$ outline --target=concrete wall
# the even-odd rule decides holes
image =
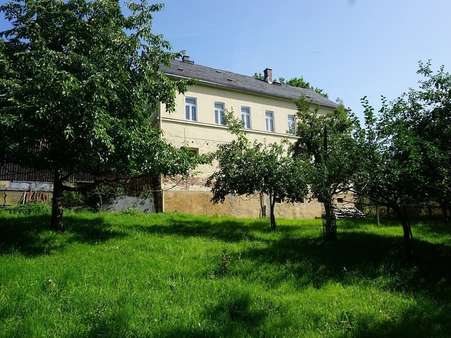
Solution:
[[[23,192],[13,191],[0,191],[0,206],[14,206],[19,204],[22,198],[23,194]]]
[[[50,200],[52,195],[53,186],[50,182],[28,181],[18,181],[0,180],[0,206],[14,206],[19,204],[23,201],[28,202],[46,202]]]
[[[215,102],[224,103],[226,109],[233,111],[236,117],[240,117],[241,106],[251,107],[251,123],[252,129],[246,130],[249,139],[264,143],[277,143],[282,141],[295,142],[297,137],[287,133],[288,127],[288,115],[296,115],[297,110],[294,102],[287,100],[243,93],[201,85],[197,85],[189,88],[185,95],[178,95],[176,99],[176,111],[171,113],[167,113],[163,104],[161,108],[161,127],[164,137],[177,147],[185,146],[198,149],[200,154],[214,152],[219,144],[230,142],[233,138],[225,126],[216,124],[214,112]],[[259,196],[246,197],[240,196],[229,196],[223,204],[212,204],[211,199],[212,195],[209,188],[205,186],[206,181],[215,169],[215,164],[199,166],[193,176],[186,181],[179,178],[162,180],[163,196],[163,211],[174,211],[198,214],[212,215],[216,214],[249,217],[258,217],[261,211]],[[277,216],[287,218],[309,218],[320,217],[322,212],[322,205],[316,201],[302,203],[281,203],[276,206]],[[187,121],[185,117],[185,96],[197,98],[197,121]],[[272,111],[274,115],[274,132],[265,131],[265,111]]]
[[[223,203],[219,203],[215,204],[211,202],[212,192],[200,191],[166,191],[164,194],[164,209],[168,212],[179,212],[206,215],[230,215],[240,217],[259,217],[261,208],[260,205],[260,199],[258,195],[250,196],[228,196]],[[276,216],[284,218],[313,218],[320,217],[322,210],[322,206],[318,202],[314,201],[310,203],[276,203]],[[267,204],[266,210],[268,210],[266,216],[269,216],[269,208]]]

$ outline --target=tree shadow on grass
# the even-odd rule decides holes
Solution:
[[[243,221],[238,219],[237,220],[214,218],[208,219],[202,218],[196,219],[179,217],[170,217],[166,225],[161,225],[144,226],[138,224],[130,226],[131,229],[151,234],[172,235],[176,235],[186,237],[202,237],[219,240],[226,242],[255,241],[265,241],[264,235],[272,233],[266,220],[259,220],[243,224]],[[282,227],[284,232],[289,232],[297,229],[294,227]]]
[[[300,287],[311,285],[319,287],[330,281],[352,284],[358,281],[381,281],[386,288],[431,293],[437,299],[444,297],[451,299],[451,270],[449,266],[451,259],[451,247],[444,244],[436,244],[416,239],[414,243],[415,258],[412,263],[405,262],[402,238],[390,235],[380,235],[364,231],[340,231],[338,241],[324,243],[320,237],[302,236],[298,233],[299,228],[294,226],[281,226],[273,237],[266,220],[259,220],[245,224],[240,220],[213,218],[207,219],[201,218],[195,219],[176,216],[169,218],[166,224],[149,226],[135,225],[131,227],[150,234],[177,235],[187,237],[201,237],[219,240],[226,242],[257,241],[265,243],[265,247],[253,247],[240,253],[241,259],[249,259],[252,263],[277,265],[285,267],[279,270],[279,276],[272,276],[270,283],[282,282],[294,274]],[[353,226],[361,220],[354,220],[338,225],[346,229]],[[238,274],[251,274],[256,271],[237,271]],[[426,226],[421,225],[423,231],[436,231]]]
[[[432,234],[447,235],[451,235],[451,224],[447,224],[447,223],[440,219],[432,218],[427,219],[425,218],[419,218],[415,219],[411,219],[414,232],[418,231],[427,233]],[[339,229],[360,229],[364,228],[369,225],[374,227],[376,229],[378,228],[376,220],[371,218],[367,218],[363,219],[340,219],[337,221]],[[380,226],[384,228],[391,227],[401,229],[401,224],[399,220],[392,218],[388,219],[384,219],[380,221]]]
[[[448,223],[448,224],[441,221],[436,220],[434,221],[422,222],[421,227],[420,229],[423,231],[428,232],[432,234],[443,235],[451,235],[451,224]]]
[[[30,215],[24,214],[13,217],[2,217],[0,225],[0,255],[10,254],[15,252],[19,252],[26,256],[34,256],[50,254],[54,252],[63,249],[68,243],[79,243],[94,244],[104,242],[110,239],[124,236],[124,233],[113,230],[109,225],[105,223],[101,217],[86,219],[71,215],[64,217],[65,232],[62,234],[49,230],[50,215]]]
[[[84,336],[91,338],[103,337],[114,338],[127,337],[130,330],[129,323],[130,318],[130,314],[122,307],[113,307],[110,313],[100,315],[96,314],[87,321],[90,322],[91,326],[88,333]],[[80,335],[74,335],[75,338]]]
[[[210,324],[208,328],[192,328],[180,327],[174,328],[166,332],[162,332],[157,336],[166,338],[191,337],[232,337],[255,336],[259,336],[257,331],[266,318],[266,314],[261,310],[252,308],[252,300],[248,293],[233,292],[217,304],[212,306],[207,306],[204,312],[205,321]]]
[[[193,337],[268,337],[285,336],[289,332],[289,336],[303,336],[303,329],[317,334],[321,332],[323,336],[346,337],[397,337],[448,337],[451,330],[451,324],[449,320],[450,306],[436,307],[433,303],[420,300],[404,309],[400,309],[395,316],[375,316],[350,309],[338,312],[325,321],[315,322],[318,313],[314,309],[312,313],[304,312],[303,323],[298,323],[296,318],[292,316],[284,317],[284,307],[280,308],[277,318],[268,323],[268,311],[263,310],[261,305],[256,306],[255,301],[245,292],[231,290],[225,293],[218,303],[204,307],[202,324],[193,323],[177,326],[177,322],[173,322],[175,326],[156,332],[150,332],[144,335],[166,338]],[[139,336],[128,323],[132,312],[119,302],[118,304],[109,304],[107,308],[101,306],[90,311],[87,320],[90,325],[89,331],[82,335],[78,334],[73,336],[100,337],[112,337]]]
[[[247,293],[234,292],[215,305],[205,307],[203,326],[197,327],[193,326],[189,327],[184,326],[176,327],[157,333],[158,337],[170,338],[187,337],[256,337],[297,336],[301,337],[305,334],[302,330],[317,334],[321,332],[323,336],[348,337],[447,337],[451,329],[451,323],[449,317],[450,306],[436,307],[434,303],[420,301],[398,312],[396,316],[375,316],[359,312],[351,309],[338,312],[327,320],[315,321],[318,315],[316,309],[311,313],[305,311],[303,319],[304,323],[298,323],[296,317],[290,316],[284,317],[285,307],[280,307],[279,312],[271,322],[267,322],[268,315],[266,311],[254,308],[252,300]]]
[[[337,241],[329,242],[324,242],[320,239],[285,236],[279,240],[273,241],[267,246],[263,248],[252,248],[242,253],[242,257],[263,264],[274,264],[286,267],[278,278],[274,279],[275,283],[284,281],[290,275],[295,275],[299,288],[309,285],[320,287],[331,280],[344,284],[350,284],[360,281],[380,280],[387,288],[403,290],[424,292],[434,295],[437,300],[444,296],[450,299],[451,295],[451,247],[440,244],[434,244],[417,239],[414,244],[415,259],[410,263],[405,261],[402,241],[401,237],[382,236],[365,232],[341,232]]]
[[[351,219],[343,218],[345,219],[341,219],[337,220],[337,225],[339,228],[346,229],[361,229],[367,226],[376,226],[377,228],[377,221],[373,218]],[[401,227],[401,225],[398,220],[391,219],[387,219],[385,220],[381,220],[380,222],[380,226],[383,227]]]
[[[399,315],[383,321],[376,321],[373,317],[365,315],[355,316],[346,316],[344,324],[351,328],[339,337],[373,338],[378,337],[406,338],[417,337],[449,337],[449,332],[451,332],[451,323],[449,320],[449,315],[450,307],[438,308],[433,308],[420,304],[409,307]]]

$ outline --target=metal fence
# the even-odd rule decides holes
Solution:
[[[51,170],[47,170],[31,168],[26,168],[14,163],[7,163],[5,164],[0,164],[0,180],[11,181],[30,181],[49,182],[53,182],[53,173]],[[73,175],[67,180],[70,182],[89,182],[93,181],[93,176],[88,174],[79,173],[79,174]]]

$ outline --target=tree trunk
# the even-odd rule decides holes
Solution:
[[[260,208],[260,212],[259,214],[260,218],[265,218],[267,215],[266,211],[265,196],[263,193],[260,193],[259,196]]]
[[[62,232],[64,231],[63,220],[63,184],[61,172],[60,170],[55,170],[53,186],[52,208],[51,223],[51,227],[53,230]]]
[[[407,219],[402,221],[403,232],[403,236],[405,249],[406,256],[409,260],[412,257],[413,251],[412,245],[413,237],[410,223]]]
[[[270,219],[271,229],[272,231],[276,231],[276,226],[275,213],[275,198],[274,196],[270,194]]]
[[[325,211],[325,221],[324,236],[325,240],[336,240],[337,238],[336,220],[334,215],[332,201],[328,200],[329,201],[323,202],[323,203]]]
[[[380,226],[380,218],[379,211],[379,207],[380,206],[376,205],[376,211],[377,225]]]
[[[412,257],[413,253],[413,237],[410,220],[409,219],[407,209],[403,206],[398,212],[401,222],[403,230],[403,236],[404,246],[406,257],[409,261]]]
[[[442,215],[445,222],[448,222],[449,220],[449,215],[448,210],[449,212],[449,207],[446,202],[441,202],[443,203],[440,203],[442,211]]]

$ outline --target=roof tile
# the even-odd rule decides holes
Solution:
[[[336,108],[338,105],[334,102],[310,89],[299,88],[283,84],[271,84],[253,77],[239,74],[223,70],[216,69],[200,65],[188,63],[174,59],[170,67],[162,66],[162,70],[169,75],[190,78],[237,90],[241,90],[288,99],[296,100],[301,97],[305,97],[314,103],[325,107]]]

